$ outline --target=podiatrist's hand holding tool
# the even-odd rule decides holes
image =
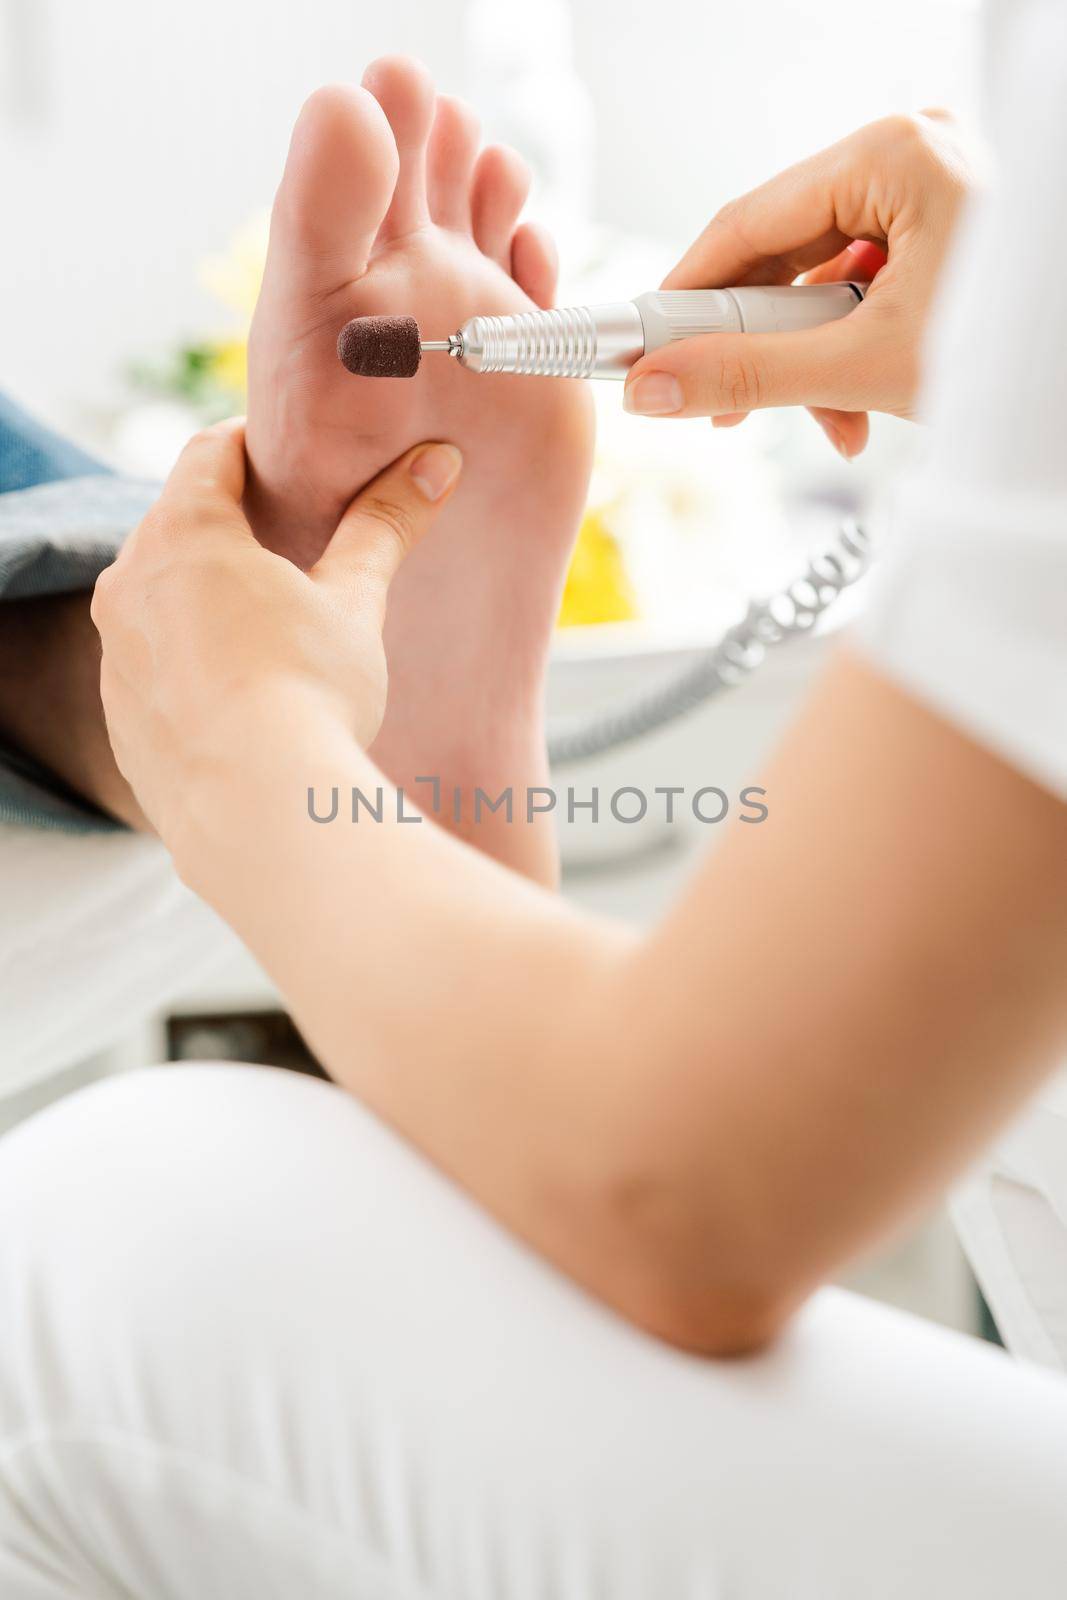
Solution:
[[[629,371],[625,394],[627,410],[647,416],[710,416],[719,427],[741,421],[751,409],[805,404],[843,456],[856,455],[867,443],[869,410],[913,417],[917,396],[924,325],[962,201],[971,187],[970,169],[955,126],[947,114],[935,111],[879,120],[782,173],[719,212],[665,280],[665,291],[720,285],[788,284],[803,273],[807,284],[873,278],[863,303],[845,318],[803,331],[721,335],[678,342],[646,356]]]
[[[912,416],[919,382],[919,352],[926,315],[961,202],[971,185],[967,163],[948,114],[931,112],[877,121],[721,209],[659,290],[628,301],[469,319],[461,328],[426,340],[413,316],[365,316],[350,321],[339,333],[338,356],[358,377],[411,378],[418,373],[424,352],[448,356],[472,372],[558,377],[626,379],[625,408],[642,416],[710,416],[717,426],[734,425],[756,408],[804,403],[845,457],[862,451],[868,437],[868,409]]]

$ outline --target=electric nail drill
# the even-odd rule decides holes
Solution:
[[[338,340],[338,357],[349,371],[361,377],[414,377],[426,352],[445,353],[472,372],[622,380],[639,358],[678,340],[722,332],[773,333],[811,329],[848,315],[863,298],[867,285],[851,281],[814,285],[741,287],[718,289],[646,292],[632,301],[494,316],[474,316],[444,340],[423,340],[415,318],[388,316],[355,318],[343,327]]]

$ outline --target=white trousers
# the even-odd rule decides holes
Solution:
[[[606,1313],[521,1247],[340,1090],[278,1071],[215,1065],[140,1072],[75,1094],[0,1139],[0,1595],[5,1600],[553,1600],[902,1600],[1060,1599],[1067,1591],[1067,1384],[976,1343],[833,1290],[819,1295],[774,1350],[746,1363],[710,1363],[663,1348]]]

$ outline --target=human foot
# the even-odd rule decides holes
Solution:
[[[543,879],[554,876],[555,850],[550,822],[525,823],[525,789],[545,781],[541,698],[548,646],[568,556],[585,499],[592,444],[590,397],[574,381],[473,376],[442,357],[428,358],[415,380],[354,379],[336,359],[336,334],[351,316],[411,313],[427,337],[444,337],[474,313],[499,314],[552,303],[556,272],[551,244],[530,225],[515,227],[529,181],[518,156],[499,147],[478,151],[478,124],[463,103],[436,95],[426,71],[412,62],[387,58],[368,69],[363,88],[320,89],[300,113],[274,209],[267,269],[250,339],[247,441],[251,471],[248,511],[263,542],[306,567],[318,558],[344,506],[367,480],[412,444],[431,437],[454,442],[464,454],[464,475],[454,501],[393,582],[386,633],[390,678],[388,710],[372,754],[393,780],[406,787],[425,775],[441,779],[442,821],[508,863]],[[475,786],[495,796],[510,784],[516,793],[515,823],[509,825],[503,810],[472,820]],[[457,786],[464,794],[461,821],[454,823],[451,796]]]

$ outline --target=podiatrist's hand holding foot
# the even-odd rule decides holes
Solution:
[[[971,185],[969,166],[952,121],[941,112],[879,120],[786,171],[719,211],[662,285],[671,290],[750,284],[786,284],[803,274],[808,283],[875,278],[863,304],[846,318],[800,333],[709,335],[660,349],[634,365],[627,380],[624,403],[629,411],[648,416],[709,416],[717,426],[737,424],[753,409],[797,404],[808,407],[841,454],[850,458],[866,446],[869,410],[910,417],[915,414],[925,322],[962,201]]]
[[[344,511],[323,553],[307,572],[259,545],[240,506],[247,476],[243,426],[230,421],[200,433],[185,447],[159,500],[97,584],[91,613],[103,641],[101,691],[109,734],[119,767],[162,837],[173,845],[179,818],[206,767],[235,759],[265,703],[297,717],[310,702],[333,716],[364,748],[374,742],[386,711],[387,669],[382,637],[389,586],[401,563],[426,533],[456,487],[462,463],[455,446],[434,442],[417,445],[368,484]]]

